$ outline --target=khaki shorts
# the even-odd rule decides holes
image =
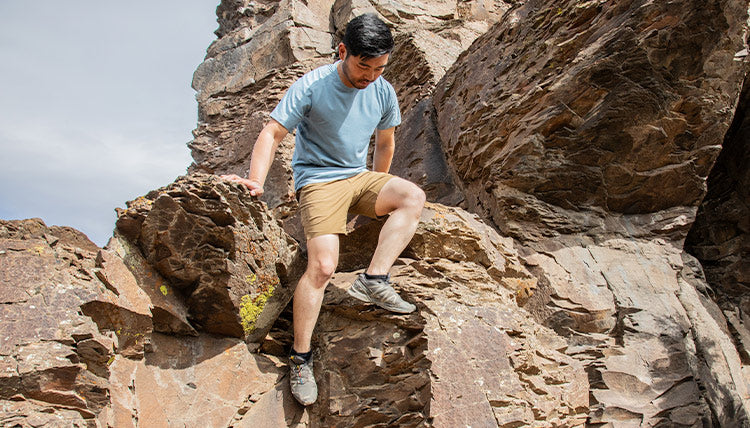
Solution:
[[[383,187],[393,176],[386,173],[367,171],[348,178],[329,182],[308,184],[299,190],[299,210],[305,234],[307,240],[326,234],[346,234],[347,213],[360,214],[376,219],[375,204],[379,193]]]

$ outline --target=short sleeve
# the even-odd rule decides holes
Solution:
[[[284,95],[279,103],[272,112],[270,116],[284,126],[290,133],[294,131],[297,126],[302,120],[309,109],[310,105],[310,95],[302,78],[293,83]]]
[[[377,129],[382,130],[391,128],[400,124],[401,122],[401,115],[396,94],[392,86],[386,82],[385,89],[385,106],[383,115],[377,126]]]

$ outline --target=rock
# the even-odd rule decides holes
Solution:
[[[659,424],[679,421],[684,425],[710,424],[709,414],[716,413],[721,426],[746,419],[749,401],[745,392],[747,382],[740,368],[739,356],[727,333],[723,316],[710,301],[695,290],[706,287],[695,284],[696,278],[687,279],[680,250],[667,243],[612,240],[602,243],[549,249],[523,258],[539,278],[539,291],[529,300],[528,308],[568,341],[567,354],[587,363],[592,396],[590,423]],[[710,390],[706,395],[700,391],[704,388]],[[538,300],[545,300],[545,305],[538,305]]]
[[[428,99],[418,103],[404,119],[401,126],[397,127],[396,134],[397,143],[391,168],[391,173],[415,183],[424,190],[428,200],[447,205],[458,205],[464,198],[462,192],[457,188],[440,147],[440,141],[434,123],[434,112]]]
[[[151,331],[148,305],[131,283],[123,284],[118,276],[121,272],[115,260],[97,265],[97,248],[81,233],[69,228],[48,228],[38,219],[18,221],[3,221],[0,225],[0,298],[0,338],[0,400],[3,410],[3,424],[19,424],[23,426],[37,426],[41,424],[61,424],[67,426],[91,426],[93,420],[109,403],[109,365],[116,352],[135,357],[142,354]]]
[[[409,112],[420,101],[430,96],[435,86],[458,57],[468,46],[462,46],[460,41],[448,37],[444,37],[434,32],[419,28],[412,32],[402,32],[396,27],[400,34],[394,40],[394,50],[389,59],[389,65],[383,75],[393,86],[398,96],[400,111]]]
[[[4,426],[13,427],[24,427],[28,426],[37,427],[51,427],[88,428],[92,426],[92,419],[86,419],[77,411],[45,405],[41,402],[25,401],[0,401],[0,421]]]
[[[732,311],[743,306],[750,288],[750,207],[747,202],[750,198],[750,152],[748,146],[750,127],[750,117],[747,113],[750,99],[750,87],[746,79],[732,124],[724,139],[723,148],[708,178],[708,192],[698,210],[695,222],[690,230],[685,243],[686,250],[698,258],[704,269],[707,281],[716,293],[716,297],[723,309]]]
[[[185,299],[190,323],[205,332],[235,337],[242,337],[251,342],[263,338],[282,309],[288,303],[303,266],[296,243],[288,236],[260,202],[254,200],[243,186],[224,181],[217,177],[199,174],[178,178],[174,183],[128,203],[128,209],[118,211],[117,231],[141,250],[148,263]]]
[[[431,203],[427,203],[424,209],[417,229],[413,238],[402,255],[410,258],[427,260],[437,265],[444,259],[458,262],[469,261],[479,264],[494,279],[515,292],[518,299],[524,301],[531,296],[536,288],[536,278],[522,265],[510,239],[501,237],[496,231],[484,223],[476,216],[460,208]],[[371,260],[383,222],[379,221],[362,221],[350,224],[350,233],[340,238],[339,270],[348,271],[366,268]],[[424,269],[435,270],[426,265]]]
[[[290,65],[295,62],[318,56],[333,54],[331,37],[328,31],[328,21],[315,13],[307,4],[296,0],[284,0],[278,4],[261,7],[257,12],[267,14],[265,19],[250,20],[244,21],[258,26],[241,26],[224,35],[209,48],[207,58],[197,69],[193,78],[193,88],[198,91],[197,98],[202,101],[221,93],[235,93],[258,80],[269,75],[272,70]],[[253,5],[244,1],[245,7],[243,13],[253,14]]]
[[[523,229],[538,230],[540,235],[589,229],[585,216],[568,217],[565,212],[598,211],[628,215],[654,213],[679,207],[696,207],[705,192],[705,180],[719,150],[742,79],[742,68],[733,55],[743,47],[742,30],[747,10],[745,1],[726,1],[708,8],[701,2],[654,3],[554,2],[534,1],[513,12],[517,19],[504,19],[475,41],[438,83],[434,96],[438,130],[450,165],[466,190],[470,210],[492,218],[499,229],[524,241]],[[692,216],[689,208],[676,215]],[[524,225],[516,229],[507,226],[511,223]]]
[[[70,227],[64,226],[47,226],[40,218],[34,218],[21,221],[12,221],[0,220],[0,238],[7,238],[12,237],[18,239],[43,238],[51,245],[55,245],[59,243],[89,251],[97,252],[100,248],[94,243],[82,232]]]
[[[150,427],[169,427],[177,425],[220,427],[232,426],[234,420],[242,417],[240,409],[253,411],[255,402],[248,402],[248,397],[274,395],[279,383],[286,380],[278,363],[257,354],[252,354],[245,343],[238,339],[215,337],[203,334],[198,337],[178,337],[155,333],[153,337],[153,352],[140,362],[117,357],[111,365],[112,406],[107,418],[101,421],[103,425],[121,427],[138,427],[146,421]],[[300,412],[294,407],[291,412]]]
[[[171,334],[186,335],[194,336],[198,334],[188,320],[188,310],[183,299],[176,293],[176,289],[169,284],[142,256],[139,249],[117,233],[113,237],[107,244],[105,254],[115,253],[118,258],[122,260],[119,264],[126,266],[137,285],[147,296],[151,312],[154,331]],[[129,276],[121,270],[124,276]]]

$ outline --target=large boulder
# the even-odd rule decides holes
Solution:
[[[140,249],[122,237],[119,233],[115,232],[112,238],[101,253],[101,259],[103,263],[114,264],[121,267],[107,276],[100,275],[100,279],[108,283],[117,284],[123,282],[130,283],[135,282],[147,296],[150,304],[154,331],[171,334],[196,336],[197,332],[188,319],[188,310],[185,302],[167,280],[162,277],[156,269],[148,263],[142,255]]]
[[[111,406],[99,418],[102,425],[121,428],[150,426],[167,428],[177,426],[225,427],[238,426],[237,422],[267,393],[288,385],[283,363],[272,357],[256,354],[240,339],[201,334],[197,337],[180,337],[155,333],[152,338],[152,351],[142,360],[125,359],[118,356],[110,364]],[[295,406],[288,406],[291,414],[302,412]],[[289,405],[293,399],[287,391],[286,400]],[[263,423],[259,426],[275,426]]]
[[[285,233],[276,219],[270,215],[264,204],[254,199],[244,186],[224,181],[218,177],[200,174],[178,178],[174,183],[128,203],[128,208],[118,212],[117,231],[123,238],[139,248],[145,259],[176,291],[186,303],[188,320],[199,330],[211,333],[242,338],[252,342],[263,338],[280,312],[290,300],[295,285],[304,267],[297,244]]]
[[[747,3],[739,0],[712,3],[686,0],[674,2],[623,2],[531,1],[485,33],[460,57],[437,86],[434,97],[439,135],[453,171],[467,190],[471,210],[489,215],[500,229],[520,239],[554,233],[585,232],[600,225],[607,213],[626,215],[651,214],[655,222],[664,217],[692,219],[705,190],[705,182],[732,117],[743,74],[741,62],[735,61],[735,53],[742,50]]]

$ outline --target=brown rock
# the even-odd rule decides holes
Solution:
[[[126,266],[137,285],[147,295],[151,313],[154,331],[182,335],[197,335],[196,331],[187,319],[188,311],[183,299],[176,294],[176,289],[169,284],[142,256],[139,249],[123,238],[116,232],[114,237],[108,243],[106,248],[117,255],[122,261],[116,264]],[[128,276],[122,270],[122,276]]]
[[[281,228],[261,203],[253,200],[246,188],[222,180],[215,176],[196,175],[177,178],[171,185],[150,193],[143,199],[130,202],[127,210],[120,210],[117,226],[119,231],[141,249],[145,258],[186,300],[191,323],[203,331],[256,341],[264,337],[278,314],[288,302],[302,267],[296,245]]]
[[[741,67],[733,56],[742,46],[742,28],[747,9],[745,2],[733,1],[707,7],[701,2],[656,3],[544,2],[538,0],[514,12],[516,17],[495,25],[466,51],[438,85],[435,94],[438,130],[451,165],[471,196],[471,210],[489,214],[500,229],[510,233],[507,223],[520,222],[535,230],[552,215],[564,216],[564,211],[601,210],[625,214],[651,213],[681,206],[696,206],[705,192],[704,182],[719,149],[742,78]],[[543,227],[568,234],[573,217],[560,225],[546,223]],[[521,200],[508,189],[531,197]],[[520,240],[523,232],[512,230]],[[577,223],[577,227],[587,229],[589,225]]]
[[[326,19],[314,13],[315,8],[311,8],[305,3],[294,0],[285,0],[277,4],[262,6],[254,11],[250,2],[245,2],[244,14],[252,15],[258,12],[265,14],[264,18],[244,20],[245,26],[240,26],[225,34],[209,48],[207,58],[197,69],[193,78],[193,88],[198,91],[197,98],[202,101],[221,93],[235,93],[258,80],[269,75],[273,69],[285,67],[295,62],[318,56],[323,56],[333,54],[331,36],[328,30],[329,23]]]
[[[177,425],[220,427],[233,426],[233,420],[242,418],[241,412],[252,411],[258,398],[269,394],[274,395],[279,381],[286,380],[277,364],[265,357],[250,353],[246,344],[242,340],[204,335],[197,337],[176,337],[156,333],[153,337],[153,352],[148,354],[143,362],[118,358],[111,364],[112,407],[102,423],[119,427],[137,427],[145,423],[154,427],[171,427]]]
[[[531,295],[536,287],[536,279],[522,265],[515,250],[511,239],[502,237],[493,229],[485,224],[476,216],[456,207],[447,207],[439,204],[427,203],[414,236],[404,252],[404,256],[424,260],[438,264],[444,259],[452,261],[469,261],[479,264],[497,281],[502,282],[505,287],[516,292],[517,298],[524,301]],[[350,271],[367,267],[374,251],[383,222],[371,221],[351,224],[352,230],[348,235],[341,237],[340,244],[339,270]],[[435,270],[426,265],[424,269]]]
[[[12,221],[0,220],[0,238],[6,238],[25,239],[38,238],[47,240],[50,245],[61,243],[71,247],[79,248],[88,251],[98,251],[99,249],[85,234],[73,228],[66,226],[54,226],[48,227],[40,218],[34,218],[17,221]]]
[[[592,423],[647,423],[653,425],[678,421],[684,425],[709,424],[706,414],[715,413],[722,425],[744,420],[748,407],[745,378],[741,369],[740,358],[729,337],[721,311],[695,290],[706,287],[697,283],[698,278],[686,279],[685,268],[679,249],[667,243],[611,240],[598,245],[551,247],[542,254],[534,254],[525,258],[540,279],[540,290],[528,303],[532,309],[539,299],[547,300],[543,311],[536,316],[569,340],[566,353],[586,363],[590,378],[592,398],[590,419]]]
[[[147,303],[127,288],[133,284],[121,284],[115,273],[114,262],[105,268],[97,265],[97,253],[80,247],[91,247],[84,235],[66,228],[48,228],[39,219],[4,222],[0,225],[0,275],[2,281],[0,315],[0,404],[4,410],[3,424],[10,423],[31,426],[46,424],[53,426],[91,426],[94,417],[108,405],[109,377],[108,364],[116,351],[135,356],[147,341],[150,325]],[[119,291],[119,296],[110,290],[108,286]],[[106,286],[99,277],[109,279]],[[62,231],[63,238],[56,236]]]
[[[440,146],[440,141],[434,123],[434,113],[429,100],[422,100],[410,111],[396,131],[396,145],[393,162],[391,168],[391,173],[417,184],[426,194],[427,200],[447,205],[457,205],[464,200],[463,194],[456,186]]]
[[[708,178],[708,192],[698,210],[695,222],[692,226],[685,243],[686,250],[698,258],[704,269],[707,282],[715,292],[719,305],[726,311],[748,314],[747,295],[750,288],[750,205],[746,202],[750,200],[750,151],[748,147],[750,127],[750,117],[748,113],[750,98],[750,85],[746,79],[732,124],[724,139],[722,151]],[[744,315],[740,315],[735,321],[740,322]],[[737,337],[742,338],[738,330]]]

